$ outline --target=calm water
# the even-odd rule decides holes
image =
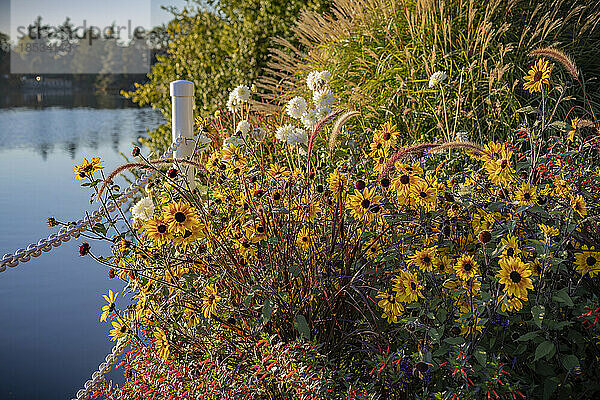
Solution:
[[[79,186],[81,182],[74,179],[73,166],[82,162],[84,157],[100,156],[104,160],[105,170],[111,170],[124,161],[119,152],[129,155],[133,141],[162,122],[162,116],[153,109],[123,108],[127,104],[116,97],[111,98],[69,99],[67,95],[57,100],[35,97],[17,102],[18,107],[7,108],[6,102],[0,101],[0,255],[14,251],[57,231],[46,224],[47,217],[53,216],[62,221],[79,219],[97,206],[89,204],[90,190]],[[106,302],[100,297],[110,289],[121,291],[118,281],[108,279],[106,269],[87,257],[79,257],[78,249],[83,240],[71,240],[60,247],[0,274],[0,399],[70,399],[98,366],[115,343],[108,340],[109,324],[99,322],[100,308]],[[92,249],[98,250],[98,245],[91,241]],[[33,106],[22,107],[29,101]],[[110,376],[119,376],[111,371]]]

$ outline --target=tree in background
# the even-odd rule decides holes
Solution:
[[[175,16],[166,29],[170,37],[167,55],[157,57],[157,61],[149,75],[150,81],[144,85],[136,84],[136,90],[122,93],[141,106],[149,104],[161,110],[168,122],[170,118],[169,82],[178,79],[186,79],[194,82],[196,90],[196,113],[204,114],[212,113],[225,103],[227,94],[231,87],[242,83],[248,84],[257,78],[261,70],[266,66],[273,37],[283,37],[295,43],[292,27],[298,15],[305,10],[323,11],[329,2],[325,0],[312,0],[306,1],[292,0],[284,2],[273,0],[243,0],[239,1],[227,0],[221,1],[209,0],[205,2],[195,1],[196,5],[186,6],[183,10],[169,9]],[[167,139],[168,124],[151,133],[156,146],[160,146]]]

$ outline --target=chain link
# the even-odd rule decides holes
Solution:
[[[54,233],[45,238],[40,239],[37,243],[33,243],[24,248],[18,249],[12,254],[6,253],[0,261],[0,272],[6,271],[6,267],[15,267],[20,263],[28,262],[33,257],[38,257],[44,252],[49,252],[52,248],[57,247],[68,241],[73,237],[77,238],[83,232],[89,229],[106,217],[109,212],[113,212],[132,197],[134,193],[147,183],[156,172],[155,170],[148,170],[131,185],[115,200],[109,201],[106,205],[106,209],[102,207],[83,218],[72,224],[61,228],[58,233]],[[163,158],[169,157],[181,144],[183,137],[179,136],[165,152]]]
[[[113,364],[117,361],[119,356],[122,354],[126,344],[126,340],[120,340],[113,348],[111,352],[105,358],[105,362],[103,362],[99,365],[98,370],[94,371],[90,379],[85,382],[82,389],[81,389],[76,393],[76,397],[71,400],[86,400],[90,398],[93,390],[95,389],[97,385],[105,379],[104,375],[110,371]]]

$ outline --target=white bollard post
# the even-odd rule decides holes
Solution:
[[[193,138],[193,113],[194,91],[194,83],[184,80],[178,80],[170,83],[170,94],[172,98],[172,137],[174,142],[180,135],[186,138]],[[174,158],[187,158],[193,155],[194,147],[194,141],[183,139],[180,145],[173,155]],[[181,164],[182,171],[186,174],[188,185],[193,189],[195,188],[195,167]]]

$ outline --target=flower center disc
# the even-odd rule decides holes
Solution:
[[[185,213],[181,212],[176,212],[174,216],[175,220],[179,223],[181,223],[185,221],[186,220],[186,216]]]
[[[511,280],[515,283],[519,283],[521,280],[521,274],[516,271],[512,271],[509,276]]]
[[[596,258],[592,256],[588,256],[586,260],[586,264],[591,267],[592,266],[597,262]]]
[[[166,225],[162,224],[157,227],[157,231],[162,234],[163,232],[164,234],[167,230],[167,229]]]
[[[361,205],[364,209],[368,209],[370,205],[370,200],[368,199],[364,199],[363,201],[362,199]]]

